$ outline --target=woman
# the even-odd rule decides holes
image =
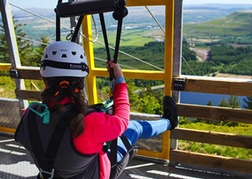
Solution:
[[[124,133],[127,128],[129,121],[129,115],[130,111],[127,88],[122,71],[118,64],[112,62],[108,62],[109,70],[113,69],[114,75],[116,80],[113,98],[114,104],[114,112],[112,116],[102,112],[95,111],[89,108],[83,91],[84,85],[84,78],[88,73],[88,68],[85,55],[83,50],[78,44],[71,42],[62,42],[58,41],[51,44],[46,47],[42,59],[40,73],[42,76],[45,84],[45,88],[41,95],[42,99],[42,103],[32,103],[26,110],[16,131],[15,137],[16,141],[20,142],[30,153],[34,161],[40,172],[37,178],[70,178],[74,179],[87,178],[108,179],[110,176],[111,164],[107,154],[107,150],[104,150],[104,143],[115,139]],[[126,131],[125,136],[131,137],[128,140],[132,147],[138,137],[145,137],[138,131],[139,127],[132,121],[134,127],[129,128],[128,132]],[[164,127],[157,132],[160,133],[171,128],[170,120],[163,119],[158,122]],[[120,161],[126,152],[122,152],[125,148],[122,143],[118,140],[121,149],[117,158]],[[137,137],[130,131],[132,129],[139,134]]]

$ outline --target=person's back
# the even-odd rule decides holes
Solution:
[[[72,133],[69,128],[63,125],[68,123],[70,118],[76,116],[73,109],[74,106],[69,104],[66,106],[67,112],[62,112],[59,116],[59,120],[55,120],[53,124],[44,124],[40,116],[35,113],[41,114],[45,112],[45,108],[38,103],[30,105],[28,109],[23,116],[22,122],[19,126],[17,130],[16,140],[22,144],[30,153],[33,158],[35,163],[39,170],[43,170],[47,172],[52,172],[52,166],[55,171],[54,178],[61,176],[63,178],[99,178],[99,163],[98,154],[86,155],[79,153],[72,144]],[[56,115],[52,111],[51,116]],[[42,153],[38,152],[42,149]],[[46,173],[41,173],[47,176]],[[56,146],[57,150],[54,150]],[[27,128],[24,126],[28,126]],[[55,159],[52,161],[50,160]],[[36,113],[34,111],[35,109]]]
[[[24,114],[15,136],[16,140],[25,146],[32,156],[39,169],[47,171],[41,173],[43,176],[48,172],[54,171],[56,177],[61,178],[86,178],[86,174],[95,173],[89,178],[109,178],[111,165],[107,155],[103,148],[104,142],[112,140],[118,137],[126,130],[129,119],[129,106],[127,88],[126,84],[123,79],[123,75],[120,68],[114,63],[109,64],[114,70],[115,78],[118,79],[115,86],[114,97],[114,115],[110,115],[100,112],[89,110],[83,90],[84,86],[84,78],[88,73],[88,69],[84,52],[80,46],[71,42],[54,42],[47,47],[43,56],[40,72],[45,82],[45,90],[41,93],[42,102],[46,107],[40,107],[39,104],[31,105]],[[44,167],[43,161],[52,161],[53,157],[53,163],[51,169]],[[46,109],[50,111],[50,117],[46,120],[44,113]],[[38,151],[39,145],[42,145],[42,157]],[[41,140],[41,144],[35,141],[39,138]],[[28,132],[31,127],[32,133]]]

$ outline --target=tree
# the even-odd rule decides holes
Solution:
[[[223,98],[219,104],[220,107],[228,107],[228,104],[225,98]]]
[[[197,60],[196,56],[196,52],[192,51],[191,49],[190,51],[190,46],[186,40],[183,40],[182,45],[182,56],[188,61],[195,61]]]
[[[139,102],[140,102],[141,110],[141,112],[152,114],[157,114],[159,111],[161,107],[161,105],[157,99],[154,95],[145,95],[147,96],[142,97]]]
[[[227,102],[225,98],[222,99],[219,105],[221,107],[227,107],[236,108],[240,108],[240,101],[238,96],[231,96],[233,95],[229,96],[228,101],[227,99]]]
[[[34,58],[29,58],[28,62],[29,66],[40,66],[41,60],[42,54],[43,56],[44,49],[49,43],[49,39],[47,37],[43,36],[42,36],[40,40],[41,42],[35,49],[32,56]]]
[[[240,108],[240,101],[238,96],[231,96],[233,95],[229,96],[228,101],[228,106],[232,108]]]
[[[29,42],[31,41],[27,39],[27,34],[23,31],[22,27],[26,26],[26,24],[22,24],[17,22],[17,19],[16,21],[14,17],[14,30],[16,34],[17,38],[17,43],[19,51],[19,54],[22,66],[23,65],[29,65],[28,62],[32,57],[32,53],[33,51],[32,44]],[[0,52],[0,62],[4,62],[9,63],[10,61],[10,59],[8,51],[8,47],[5,35],[5,32],[3,24],[1,24],[0,27],[0,45],[1,43]]]
[[[155,92],[152,90],[150,86],[147,86],[145,91],[144,89],[139,95],[137,106],[137,111],[140,112],[148,113],[153,114],[161,114],[162,112],[162,96],[159,91]]]
[[[128,89],[129,99],[131,107],[131,111],[138,111],[139,101],[139,94],[135,92],[138,88],[136,86],[134,82],[135,81],[131,79],[127,79],[127,83]]]
[[[10,62],[9,58],[8,47],[6,39],[5,34],[4,28],[2,23],[0,25],[0,45],[1,43],[0,48],[0,63],[8,63]],[[1,21],[2,22],[2,18]]]
[[[252,109],[252,96],[251,96],[249,97],[248,97],[244,99],[243,99],[246,104],[244,107],[247,109]]]
[[[210,99],[207,105],[208,106],[213,106],[212,103],[212,101]]]

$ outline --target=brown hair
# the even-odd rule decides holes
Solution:
[[[65,106],[58,103],[58,102],[62,101],[65,97],[69,97],[73,99],[75,103],[74,104],[74,112],[78,115],[72,119],[69,127],[74,134],[75,136],[79,136],[83,131],[84,129],[84,125],[83,120],[86,113],[87,107],[87,103],[83,89],[84,87],[84,78],[72,77],[51,77],[49,78],[44,78],[44,82],[46,86],[46,87],[41,94],[42,102],[43,103],[49,106],[51,111],[54,111],[54,114],[56,114],[53,118],[54,121],[56,117],[57,119],[57,114],[59,114],[59,112],[65,112],[66,110]],[[51,106],[49,105],[52,101],[56,102],[55,105]]]

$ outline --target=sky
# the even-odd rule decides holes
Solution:
[[[56,7],[58,0],[5,0],[17,6],[24,8],[29,8],[33,7],[46,8],[54,9]],[[230,4],[252,4],[252,0],[183,0],[183,3],[186,4],[200,4],[213,3]],[[63,0],[63,2],[67,2],[67,0]],[[126,0],[126,4],[127,2],[127,0]]]

